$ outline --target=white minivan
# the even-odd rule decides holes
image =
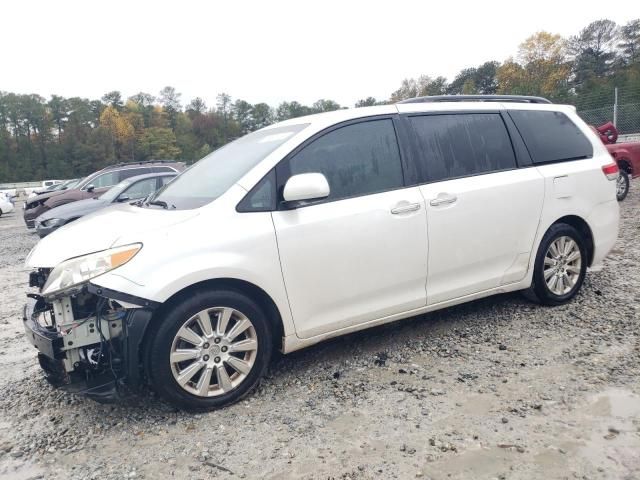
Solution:
[[[123,389],[148,384],[170,402],[184,409],[209,409],[233,403],[254,388],[267,367],[274,348],[287,353],[336,336],[498,293],[523,290],[544,305],[560,305],[572,299],[581,287],[588,267],[598,266],[617,240],[619,214],[616,190],[617,167],[599,139],[569,106],[556,105],[537,97],[490,96],[420,97],[397,104],[344,110],[292,119],[248,134],[205,157],[141,204],[122,205],[83,218],[45,237],[27,257],[32,292],[23,317],[28,340],[38,348],[40,363],[52,384],[102,400],[113,400]]]

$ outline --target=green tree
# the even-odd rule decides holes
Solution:
[[[139,150],[144,155],[145,159],[177,159],[180,155],[180,150],[177,145],[175,133],[169,128],[152,127],[145,130],[139,141]]]
[[[618,39],[618,28],[614,21],[604,19],[592,22],[577,35],[570,38],[568,42],[568,51],[573,56],[572,73],[572,84],[579,88],[586,83],[594,79],[608,75],[612,73],[612,68],[616,55],[615,47]]]
[[[326,112],[338,110],[342,108],[338,103],[332,100],[321,99],[313,103],[311,109],[316,113]]]
[[[232,111],[234,118],[239,125],[241,133],[245,134],[255,129],[255,124],[253,116],[253,106],[249,103],[243,100],[238,99],[234,102],[232,107]]]
[[[355,105],[356,108],[379,105],[378,104],[377,100],[373,97],[367,97],[365,98],[357,101]]]
[[[283,102],[277,107],[275,116],[277,121],[281,121],[286,120],[291,118],[295,118],[312,114],[313,112],[311,108],[303,105],[296,101],[290,102]]]
[[[620,55],[624,62],[628,65],[640,62],[640,19],[635,19],[620,28],[619,36],[620,40],[618,46],[620,51]]]
[[[474,77],[475,88],[479,94],[495,94],[498,87],[497,77],[496,76],[500,63],[496,61],[488,61],[477,67]]]
[[[222,123],[223,128],[222,132],[223,142],[226,143],[229,137],[229,120],[231,116],[232,112],[232,97],[226,93],[222,93],[216,96],[217,103],[216,103],[218,115],[222,118],[223,122]]]
[[[259,103],[253,105],[252,115],[253,119],[253,128],[258,129],[263,128],[273,123],[274,121],[274,115],[273,111],[270,106],[265,103]]]
[[[102,96],[102,100],[105,104],[114,108],[119,111],[122,110],[123,106],[124,106],[121,93],[118,91],[112,91]]]
[[[166,86],[160,92],[159,97],[159,101],[163,108],[171,128],[175,130],[177,123],[178,114],[181,110],[180,98],[181,94],[177,92],[175,88],[170,86]]]
[[[128,100],[136,104],[138,108],[138,111],[142,116],[144,122],[144,126],[147,127],[151,126],[151,122],[153,114],[154,108],[155,97],[150,94],[144,92],[140,92],[128,98]]]
[[[60,96],[52,95],[51,99],[48,103],[48,107],[51,113],[52,119],[56,126],[57,131],[58,143],[61,143],[61,139],[64,126],[68,118],[69,112],[69,105],[66,99]]]
[[[201,115],[205,113],[207,109],[206,104],[202,98],[198,97],[192,99],[190,103],[186,106],[186,111],[190,116],[197,115]]]

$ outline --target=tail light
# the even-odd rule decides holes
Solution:
[[[616,162],[613,162],[613,163],[602,166],[602,170],[607,179],[613,181],[613,180],[617,180],[619,173],[619,169]]]

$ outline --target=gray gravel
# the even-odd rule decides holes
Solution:
[[[525,478],[640,479],[640,182],[634,182],[630,195],[621,206],[622,219],[620,239],[601,272],[590,272],[578,298],[569,305],[550,309],[533,305],[517,294],[502,295],[333,340],[276,360],[258,391],[239,404],[217,412],[195,415],[176,411],[149,394],[115,406],[105,406],[51,389],[41,377],[33,349],[23,339],[20,315],[27,276],[21,265],[37,238],[24,227],[19,213],[0,218],[0,284],[3,288],[0,307],[0,477],[69,479],[178,478],[306,478],[321,479],[418,478],[431,479],[484,478],[511,479]]]

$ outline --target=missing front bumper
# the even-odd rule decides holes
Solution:
[[[140,354],[143,337],[152,314],[152,310],[143,308],[121,309],[122,316],[115,315],[111,312],[97,312],[97,318],[92,317],[77,319],[73,318],[73,307],[70,298],[57,300],[50,305],[43,297],[31,294],[23,311],[23,322],[27,340],[37,348],[39,362],[49,382],[56,387],[72,393],[84,395],[101,402],[112,402],[120,398],[123,388],[138,390],[143,378]],[[100,337],[95,337],[99,320],[101,326]]]

